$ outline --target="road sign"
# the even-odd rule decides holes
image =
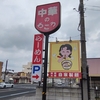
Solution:
[[[60,10],[61,6],[60,8],[60,2],[54,2],[56,3],[51,3],[43,5],[40,5],[36,7],[36,11],[35,24],[35,28],[40,32],[44,34],[49,34],[53,33],[59,29],[60,27],[60,20],[61,18],[60,17],[61,13],[60,15]]]
[[[31,81],[41,81],[41,77],[42,65],[42,57],[43,47],[43,43],[44,35],[42,34],[35,34],[34,37],[34,44],[33,51],[32,64],[32,68]]]
[[[41,76],[42,72],[41,74],[41,69],[42,67],[40,63],[40,65],[38,64],[35,65],[33,64],[32,68],[31,81],[41,81]]]

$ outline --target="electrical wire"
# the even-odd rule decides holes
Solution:
[[[87,6],[96,8],[100,8],[100,6],[90,5],[85,5]]]
[[[85,4],[87,10],[98,11],[100,11],[100,6],[92,5],[87,5]]]
[[[99,9],[95,9],[87,8],[85,9],[95,11],[100,11]]]

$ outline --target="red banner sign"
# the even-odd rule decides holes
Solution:
[[[48,77],[53,78],[81,78],[81,72],[49,72],[48,75]]]
[[[42,64],[42,57],[43,47],[43,43],[44,35],[42,34],[36,34],[34,37],[34,44],[33,53],[32,64]]]
[[[35,23],[35,27],[39,32],[44,33],[50,34],[58,30],[60,26],[60,2],[55,2],[57,3],[53,3],[37,6],[36,9],[36,14]]]

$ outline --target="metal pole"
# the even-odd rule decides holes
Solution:
[[[86,52],[86,45],[85,41],[86,43],[85,36],[85,31],[84,18],[84,9],[83,0],[80,0],[79,10],[80,14],[80,22],[81,36],[81,58],[82,72],[82,100],[88,100],[88,86],[87,81],[88,77],[87,79],[88,74],[87,76],[88,73],[87,72],[87,65]]]
[[[87,79],[88,91],[88,100],[90,100],[90,82],[89,71],[89,67],[87,65]]]
[[[4,81],[5,83],[6,75],[7,68],[8,62],[8,60],[6,60],[5,72],[4,75]]]
[[[98,97],[97,93],[98,87],[97,86],[95,87],[96,97],[95,96],[96,100],[98,99]]]
[[[44,72],[43,85],[43,89],[42,96],[42,100],[46,100],[46,92],[47,80],[47,70],[48,58],[48,42],[49,34],[46,34],[45,37],[45,55],[44,68]]]

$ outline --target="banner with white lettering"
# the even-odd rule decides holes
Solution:
[[[32,68],[31,81],[41,81],[41,76],[42,72],[41,74],[42,68],[42,59],[43,47],[43,43],[44,35],[42,34],[37,34],[35,35],[34,36],[34,42],[33,51],[32,64]]]

